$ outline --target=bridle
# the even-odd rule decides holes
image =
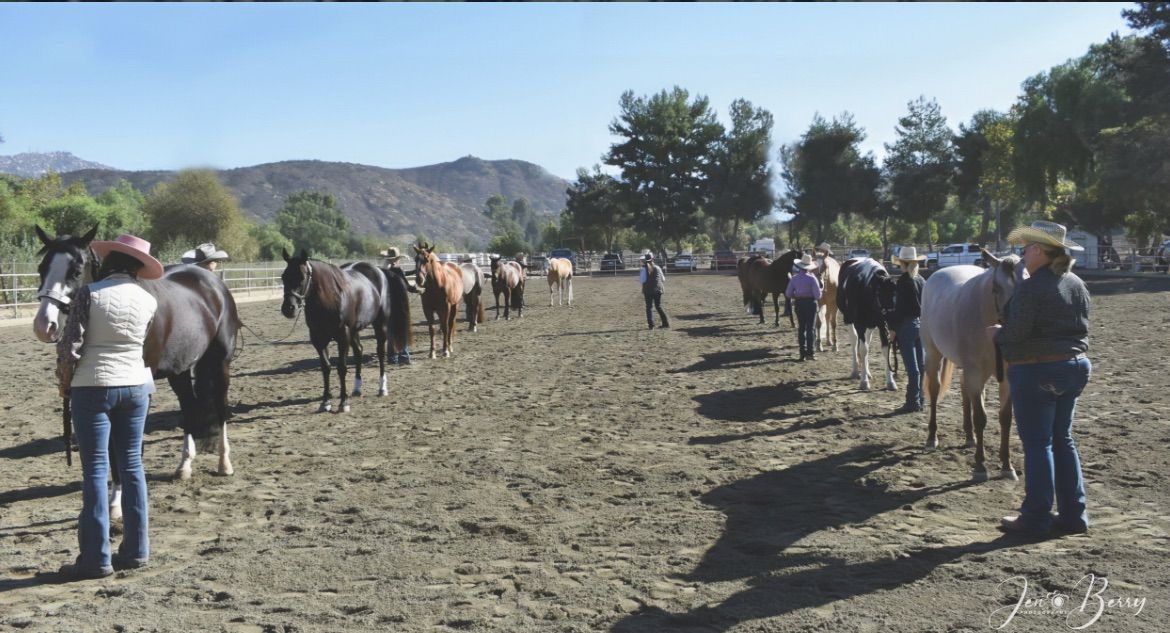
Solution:
[[[41,288],[36,295],[38,300],[47,299],[57,307],[59,311],[68,314],[72,303],[72,298],[70,292]],[[96,280],[100,262],[92,249],[87,249],[85,263],[82,268],[83,272],[78,287],[83,287]]]
[[[306,297],[311,287],[313,274],[312,268],[310,260],[306,259],[305,264],[305,273],[303,281],[299,291],[290,290],[286,290],[284,294],[285,298],[292,297],[297,300],[298,308],[302,307]]]

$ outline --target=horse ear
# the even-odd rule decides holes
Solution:
[[[999,265],[1001,260],[997,258],[985,248],[981,247],[980,249],[982,254],[983,260],[987,268],[994,267]]]
[[[300,254],[300,259],[305,260],[307,261],[309,258],[309,254],[307,250],[308,249],[302,248]]]
[[[46,247],[53,241],[43,230],[39,225],[35,225],[35,230],[38,237]]]
[[[282,256],[284,260],[284,261],[288,262],[291,258],[291,256],[287,250],[287,248],[282,247]]]
[[[95,237],[99,227],[96,223],[91,230],[87,233],[81,237],[81,239],[84,245],[88,246],[88,244],[92,242]]]

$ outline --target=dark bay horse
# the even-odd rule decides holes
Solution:
[[[760,253],[752,253],[746,256],[738,258],[737,263],[737,277],[741,287],[744,309],[746,314],[758,314],[760,311],[753,305],[751,291],[749,284],[747,272],[749,263],[753,260],[763,257]]]
[[[438,317],[443,340],[443,356],[448,358],[453,351],[453,343],[458,312],[458,303],[464,296],[463,273],[459,266],[452,262],[440,262],[434,254],[434,247],[421,243],[414,246],[416,267],[415,274],[416,287],[421,290],[423,310],[427,320],[430,333],[430,358],[436,358],[434,317]]]
[[[411,325],[409,293],[414,291],[408,282],[406,274],[402,269],[396,266],[380,268],[387,279],[391,310],[391,315],[387,325],[387,344],[393,352],[399,354],[413,344]]]
[[[880,288],[884,285],[890,287],[894,282],[880,263],[870,258],[849,259],[842,264],[838,277],[837,304],[845,323],[849,327],[853,348],[853,371],[850,378],[860,378],[860,390],[868,390],[871,377],[868,366],[868,348],[867,331],[876,327],[879,331],[884,359],[889,355],[890,337],[879,297]],[[896,390],[891,367],[887,364],[886,373],[886,390]]]
[[[493,256],[491,260],[491,270],[493,291],[496,295],[496,319],[499,319],[499,299],[502,294],[504,301],[504,320],[510,320],[510,307],[516,307],[518,318],[522,318],[524,289],[526,278],[526,269],[523,263],[515,261],[502,262],[498,256]]]
[[[210,271],[191,265],[171,265],[161,279],[137,282],[157,300],[157,311],[146,333],[143,356],[155,379],[166,378],[179,400],[184,434],[183,458],[175,474],[182,479],[190,478],[198,438],[203,450],[208,450],[214,437],[218,439],[219,475],[233,475],[226,423],[230,416],[227,397],[230,380],[230,363],[237,346],[240,323],[234,299],[223,281]],[[34,321],[34,332],[44,342],[56,341],[61,330],[59,315],[68,311],[78,289],[93,281],[101,262],[90,247],[98,227],[81,237],[62,235],[51,239],[37,226],[44,256],[39,267],[41,281],[38,296],[41,303]]]
[[[385,369],[385,351],[388,322],[396,313],[391,307],[388,277],[371,263],[359,262],[338,267],[323,261],[313,260],[303,248],[299,255],[292,256],[285,249],[282,253],[287,265],[281,276],[284,292],[281,313],[288,318],[295,318],[297,311],[303,308],[312,344],[318,353],[323,381],[323,391],[319,412],[332,412],[332,395],[329,376],[330,368],[327,349],[330,342],[336,342],[338,349],[337,371],[340,390],[340,398],[337,413],[350,411],[345,381],[348,350],[353,349],[355,360],[355,382],[352,396],[362,396],[362,347],[360,337],[361,330],[373,326],[379,367],[379,396],[387,395],[388,385]]]
[[[765,323],[763,303],[771,293],[774,306],[775,318],[774,326],[779,328],[780,320],[779,299],[786,291],[793,265],[800,256],[798,251],[789,251],[773,261],[763,257],[749,260],[745,265],[745,273],[748,293],[752,306],[753,313],[759,313],[759,324]],[[790,325],[795,326],[793,315],[789,313]]]

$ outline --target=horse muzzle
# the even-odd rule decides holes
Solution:
[[[295,302],[290,296],[286,296],[282,303],[281,310],[282,315],[287,318],[290,319],[294,318],[300,306],[299,302]]]
[[[53,343],[57,341],[60,335],[59,328],[59,317],[60,313],[59,309],[55,303],[47,299],[42,299],[41,304],[34,318],[33,324],[34,332],[38,339],[45,343]]]

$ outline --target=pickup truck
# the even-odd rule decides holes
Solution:
[[[980,244],[969,243],[965,244],[951,244],[936,252],[927,253],[926,267],[931,270],[956,265],[979,265],[983,259]]]

